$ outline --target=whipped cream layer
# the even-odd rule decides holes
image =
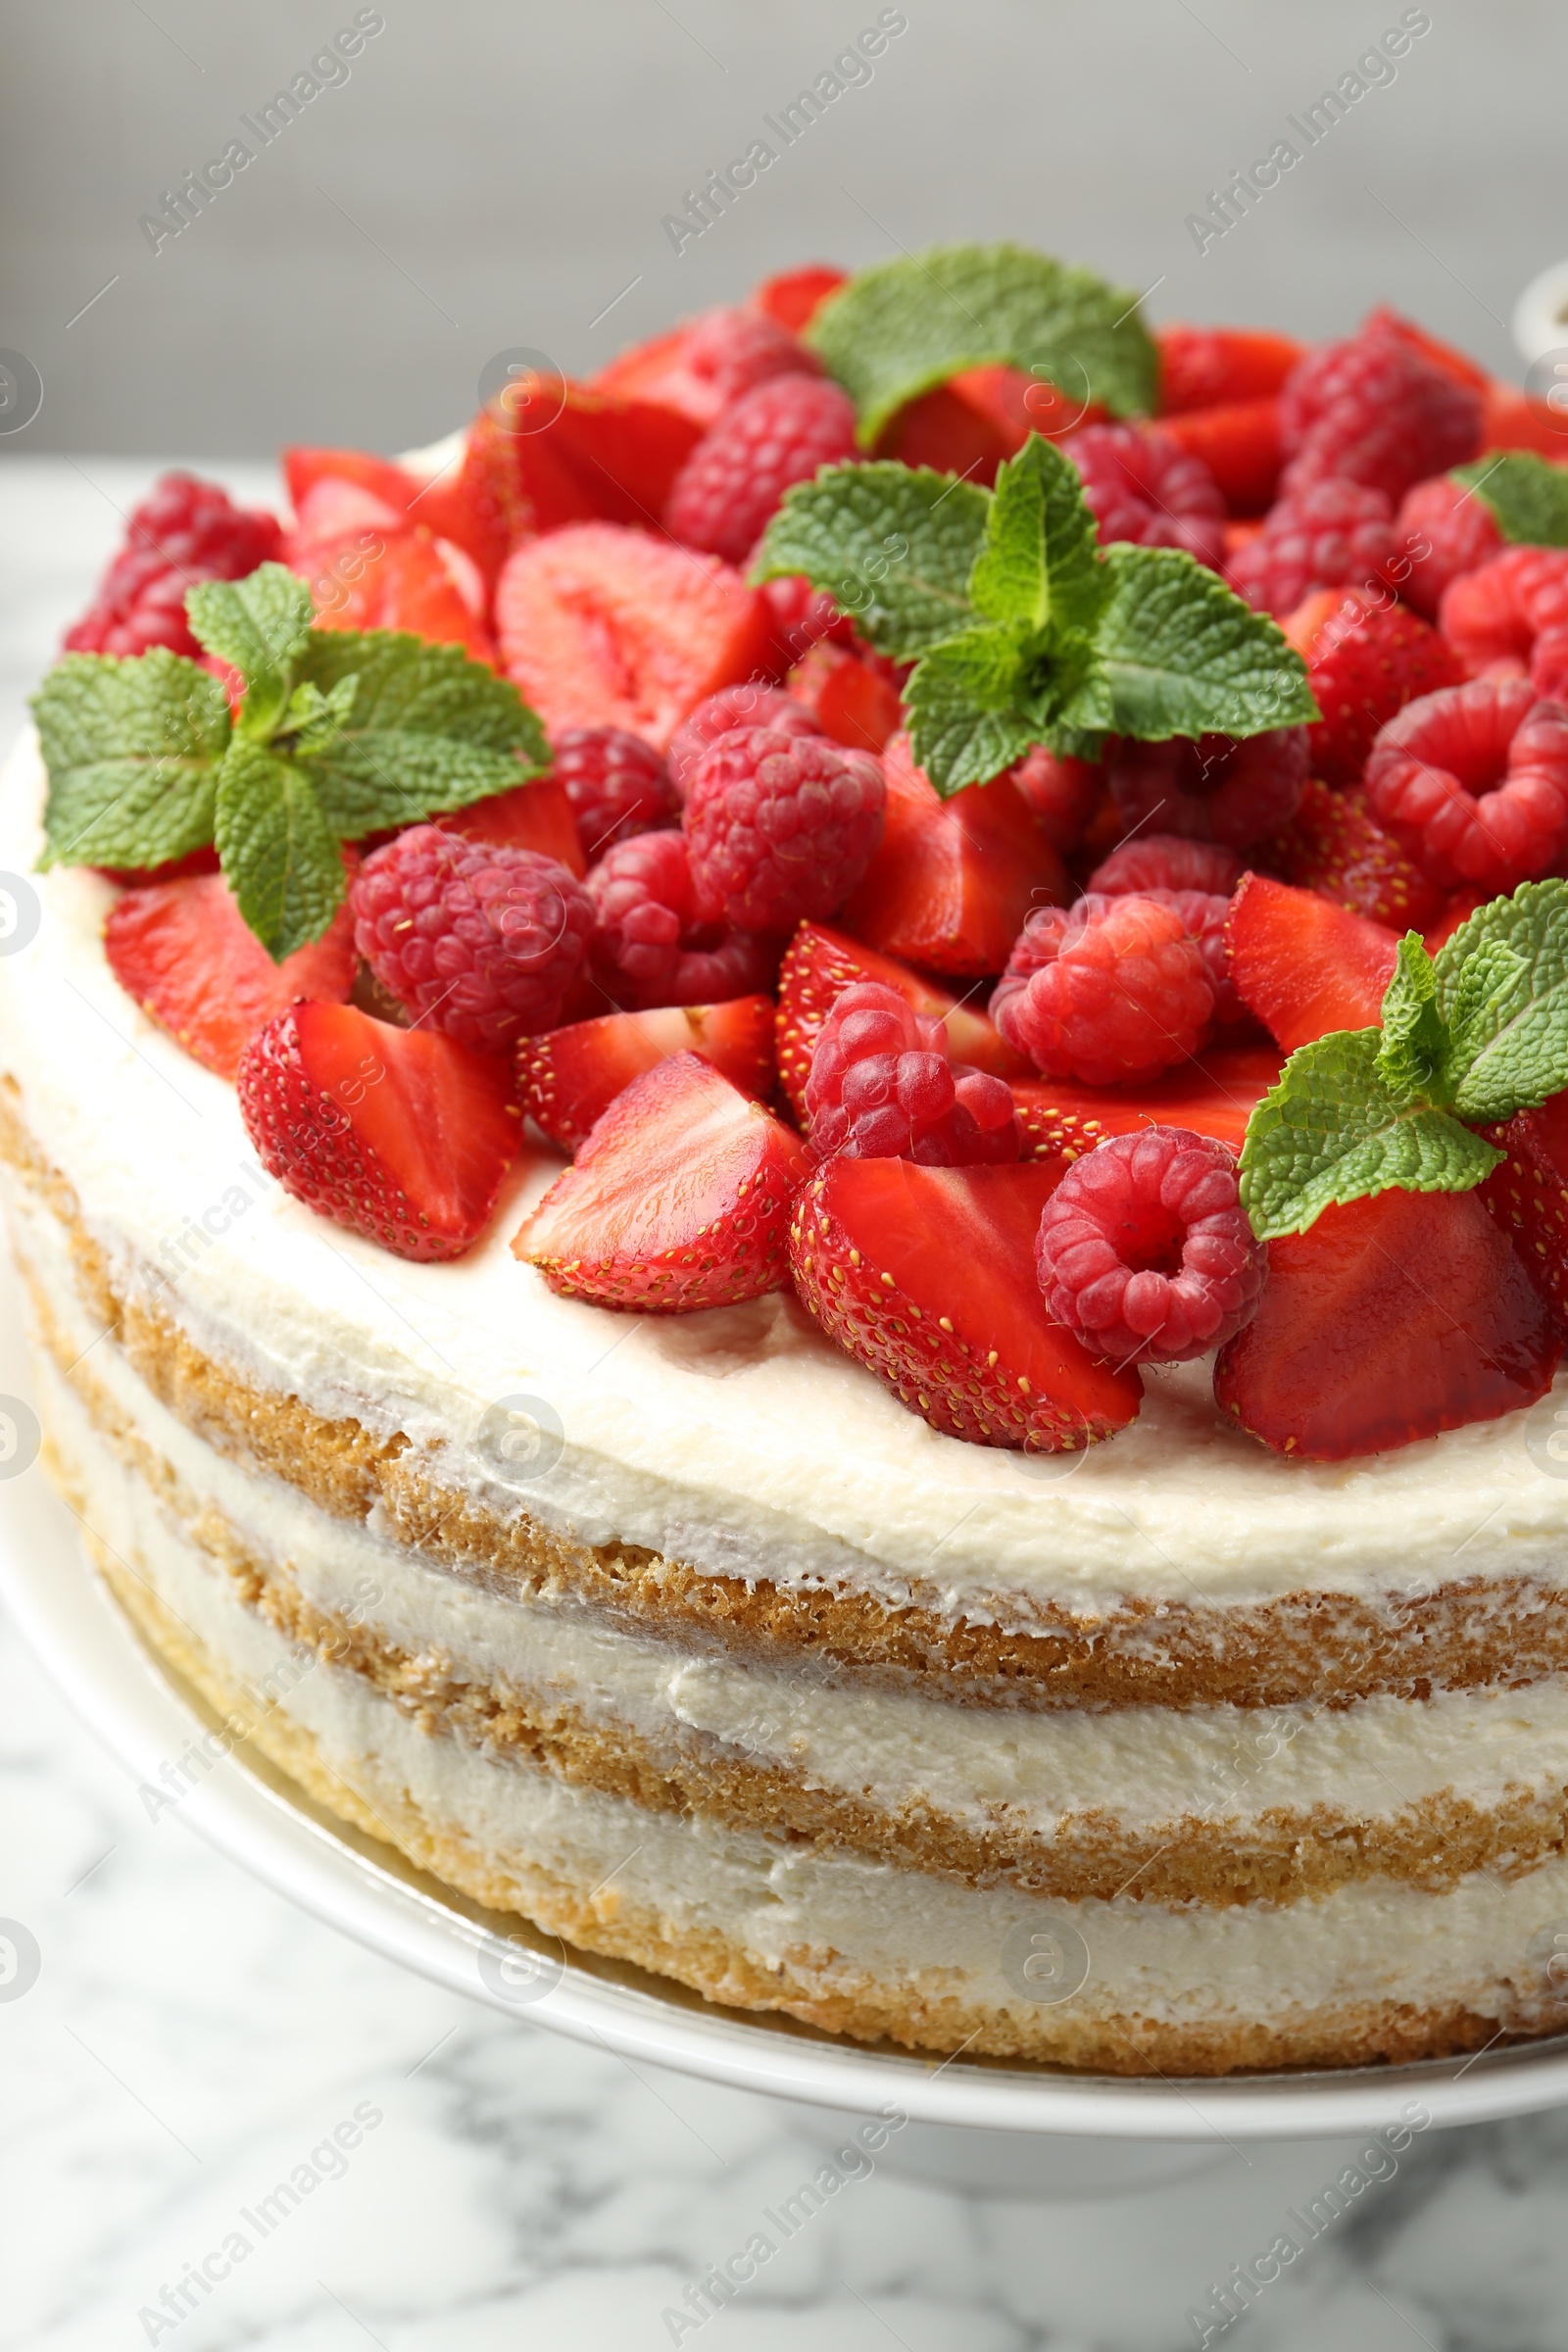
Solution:
[[[0,1066],[19,1081],[28,1130],[75,1191],[84,1222],[125,1282],[150,1284],[202,1349],[315,1408],[431,1448],[443,1480],[498,1509],[518,1506],[589,1544],[623,1540],[720,1575],[869,1591],[893,1606],[916,1594],[981,1621],[1025,1622],[1033,1600],[1090,1612],[1129,1595],[1180,1602],[1251,1601],[1300,1590],[1396,1596],[1453,1580],[1520,1575],[1560,1583],[1568,1532],[1568,1483],[1537,1465],[1520,1414],[1344,1466],[1292,1463],[1246,1439],[1213,1408],[1206,1362],[1153,1375],[1139,1422],[1090,1452],[1032,1461],[938,1435],[821,1337],[790,1297],[681,1318],[624,1316],[556,1296],[508,1248],[520,1216],[563,1164],[543,1152],[522,1167],[482,1244],[457,1264],[414,1266],[313,1215],[255,1166],[231,1086],[202,1069],[137,1008],[107,967],[100,934],[115,889],[83,868],[33,875],[45,780],[30,737],[0,777],[0,868],[25,876],[41,906],[35,937],[0,961]],[[563,1431],[560,1458],[539,1478],[515,1472],[496,1437],[499,1407],[538,1398]]]

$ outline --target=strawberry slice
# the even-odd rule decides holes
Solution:
[[[1551,1310],[1558,1330],[1568,1335],[1568,1092],[1551,1098],[1537,1109],[1521,1112],[1503,1124],[1484,1129],[1487,1140],[1505,1152],[1505,1160],[1478,1189],[1478,1195],[1501,1230],[1510,1236],[1529,1274]]]
[[[1278,393],[1307,347],[1284,334],[1263,330],[1216,327],[1206,328],[1171,323],[1155,330],[1154,338],[1159,354],[1159,392],[1155,410],[1163,425],[1174,415],[1254,400]]]
[[[842,646],[826,641],[815,644],[789,673],[784,690],[813,715],[821,733],[850,748],[880,754],[902,722],[902,705],[896,686],[876,668]]]
[[[1448,641],[1412,612],[1366,588],[1320,590],[1304,600],[1283,624],[1287,637],[1307,662],[1311,688],[1323,716],[1307,729],[1314,774],[1335,786],[1359,785],[1371,744],[1382,725],[1412,700],[1464,680],[1465,668]]]
[[[1269,1279],[1254,1320],[1221,1349],[1215,1367],[1215,1400],[1264,1445],[1298,1459],[1340,1460],[1377,1452],[1530,1405],[1549,1388],[1562,1347],[1518,1252],[1474,1194],[1416,1194],[1394,1190],[1326,1210],[1307,1231],[1269,1244]]]
[[[568,384],[562,412],[545,435],[516,435],[514,443],[526,490],[532,440],[547,442],[590,499],[589,514],[604,519],[652,530],[658,527],[675,479],[703,433],[694,421],[654,401],[616,399],[583,386]]]
[[[516,1233],[513,1251],[540,1269],[552,1290],[600,1304],[648,1312],[678,1313],[738,1302],[785,1286],[790,1200],[808,1169],[804,1143],[695,1053],[682,1051],[644,1072],[615,1097],[581,1146],[574,1166],[561,1176]]]
[[[1245,875],[1233,899],[1227,928],[1231,977],[1242,1000],[1261,1019],[1287,1054],[1331,1031],[1380,1025],[1382,1001],[1396,959],[1397,940],[1393,930],[1335,905],[1312,890],[1298,889],[1254,872]]]
[[[532,850],[558,860],[579,879],[587,873],[587,863],[571,805],[564,787],[554,774],[543,775],[458,810],[434,816],[429,821],[467,840]]]
[[[1520,389],[1501,380],[1490,379],[1485,392],[1481,448],[1485,451],[1529,450],[1560,465],[1568,460],[1568,447],[1560,416]]]
[[[496,650],[486,626],[463,593],[453,566],[433,535],[421,526],[404,526],[400,531],[355,531],[338,540],[318,541],[307,548],[288,545],[289,565],[310,583],[317,605],[317,625],[325,630],[404,630],[430,640],[460,644],[473,659],[497,665]]]
[[[780,972],[777,1019],[778,1075],[782,1089],[798,1118],[806,1124],[804,1095],[816,1040],[837,997],[849,986],[868,980],[897,990],[917,1012],[944,1019],[952,1060],[1011,1080],[1026,1075],[1030,1068],[1026,1058],[1006,1044],[984,1013],[902,963],[828,926],[803,921],[792,938]]]
[[[741,681],[765,661],[770,638],[766,602],[724,563],[610,523],[589,523],[563,528],[517,549],[507,563],[495,594],[497,631],[508,671],[554,737],[569,727],[610,724],[625,728],[663,750],[681,717],[719,687]]]
[[[835,1158],[825,1163],[800,1197],[791,1230],[791,1264],[801,1298],[828,1336],[938,1431],[973,1442],[1034,1452],[1067,1451],[1108,1436],[1137,1416],[1143,1391],[1139,1373],[1097,1362],[1046,1309],[1035,1272],[1035,1246],[1042,1210],[1063,1170],[1036,1165],[931,1168],[904,1159]]]
[[[415,514],[431,532],[466,551],[477,567],[490,594],[508,556],[539,527],[532,506],[523,494],[511,435],[488,411],[477,416],[467,431],[461,461],[446,466],[419,489]]]
[[[1132,1133],[1152,1123],[1180,1127],[1220,1141],[1239,1153],[1251,1110],[1279,1078],[1283,1058],[1275,1045],[1257,1042],[1210,1045],[1199,1059],[1182,1064],[1138,1087],[1122,1090],[1093,1090],[1068,1082],[1032,1079],[1012,1081],[1012,1091],[1025,1133],[1025,1150],[1037,1160],[1075,1155],[1109,1136]]]
[[[910,757],[906,734],[892,738],[883,756],[887,792],[883,838],[861,884],[841,911],[843,928],[882,953],[939,972],[974,976],[1001,972],[1032,906],[1068,903],[1073,893],[1064,865],[1038,826],[1017,786],[1006,773],[944,802]]]
[[[1044,379],[1007,366],[990,366],[962,371],[908,404],[891,420],[878,447],[877,455],[992,484],[1000,462],[1017,455],[1032,431],[1048,439],[1064,435],[1084,423],[1103,420],[1108,413],[1097,403],[1072,399]]]
[[[316,481],[297,501],[294,528],[286,539],[291,563],[296,554],[306,556],[320,541],[338,539],[360,530],[401,531],[407,522],[407,502],[397,505],[350,480],[327,476]],[[413,496],[414,484],[407,484],[408,496]]]
[[[1262,515],[1274,500],[1285,456],[1280,431],[1280,403],[1275,396],[1235,401],[1161,417],[1159,426],[1189,454],[1200,460],[1211,472],[1233,516]]]
[[[470,1051],[434,1029],[402,1030],[348,1004],[295,1004],[270,1021],[247,1044],[238,1070],[239,1102],[247,1132],[266,1169],[294,1197],[316,1211],[403,1256],[422,1262],[453,1258],[470,1249],[490,1217],[520,1144],[520,1119],[505,1059]]]
[[[1313,891],[1400,934],[1411,927],[1424,930],[1438,920],[1444,909],[1443,895],[1372,814],[1363,791],[1334,790],[1314,776],[1307,778],[1292,824],[1255,849],[1258,861],[1288,883]]]
[[[342,1004],[350,994],[358,961],[348,906],[341,906],[323,937],[276,964],[242,917],[232,891],[219,872],[150,882],[127,890],[111,910],[105,926],[105,954],[122,987],[196,1059],[223,1078],[234,1078],[246,1044],[273,1016],[300,998]]]
[[[792,333],[801,334],[825,300],[847,282],[847,272],[829,265],[808,265],[764,278],[750,297],[751,306],[761,311]]]
[[[290,503],[298,519],[308,497],[328,482],[353,486],[399,518],[406,514],[419,487],[416,479],[394,462],[356,450],[302,446],[283,449],[280,462]]]
[[[574,1152],[612,1102],[633,1079],[679,1053],[696,1053],[752,1100],[766,1101],[774,1082],[774,1005],[767,996],[750,996],[713,1005],[669,1007],[646,1012],[620,1012],[574,1023],[520,1041],[517,1050],[518,1084],[523,1109],[553,1142]]]

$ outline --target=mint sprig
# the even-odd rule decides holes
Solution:
[[[1326,1207],[1393,1189],[1465,1192],[1483,1181],[1505,1155],[1474,1128],[1495,1125],[1568,1088],[1568,881],[1552,878],[1482,906],[1432,958],[1417,933],[1406,934],[1382,1004],[1382,1027],[1330,1033],[1295,1053],[1249,1123],[1240,1164],[1242,1200],[1260,1240],[1305,1230]]]
[[[1181,551],[1117,545],[1102,552],[1077,469],[1054,445],[1033,434],[1015,458],[1000,466],[994,493],[897,464],[829,466],[789,492],[765,534],[753,579],[802,573],[849,609],[878,651],[917,664],[906,688],[913,757],[945,797],[995,775],[1036,744],[1094,758],[1107,732],[1153,740],[1217,732],[1241,737],[1318,716],[1302,662],[1273,621],[1237,598],[1217,575]]]
[[[1568,548],[1568,466],[1556,466],[1532,451],[1493,451],[1476,461],[1454,469],[1452,478],[1466,485],[1492,512],[1504,539],[1512,543]]]
[[[42,866],[76,862],[131,869],[152,867],[216,842],[221,867],[248,924],[277,961],[324,933],[345,894],[342,843],[472,804],[542,772],[550,754],[540,722],[513,686],[459,648],[400,633],[318,630],[309,588],[279,564],[267,564],[241,582],[205,582],[188,593],[187,613],[197,640],[245,678],[245,693],[232,718],[222,684],[198,663],[160,649],[140,658],[67,655],[32,699],[49,783]]]
[[[818,310],[806,335],[856,405],[861,446],[872,449],[898,409],[957,372],[986,365],[1010,365],[1052,384],[1072,401],[1099,404],[1118,416],[1151,411],[1154,404],[1158,355],[1139,313],[1139,296],[1080,270],[1009,243],[938,247],[858,272]]]

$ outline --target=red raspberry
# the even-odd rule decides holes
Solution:
[[[788,734],[764,726],[737,729],[719,738],[699,762],[690,784],[683,818],[699,910],[710,919],[721,919],[750,931],[779,933],[833,914],[861,880],[881,838],[886,789],[880,760],[816,737]]]
[[[1060,445],[1082,476],[1085,498],[1096,515],[1100,543],[1121,542],[1183,549],[1213,569],[1223,567],[1225,499],[1207,466],[1159,428],[1095,423],[1072,432]]]
[[[586,858],[591,863],[612,843],[677,820],[678,808],[665,763],[657,751],[639,736],[612,725],[567,729],[555,739],[552,756],[554,771],[570,803]]]
[[[855,411],[845,391],[827,379],[788,374],[761,384],[736,401],[696,446],[674,481],[664,518],[671,535],[689,546],[740,564],[792,484],[813,477],[821,466],[857,457]]]
[[[1484,408],[1479,392],[1436,367],[1402,337],[1374,322],[1352,338],[1313,349],[1293,370],[1280,397],[1281,440],[1290,461],[1281,479],[1286,497],[1330,475],[1379,490],[1393,505],[1417,481],[1467,461],[1479,452]]]
[[[270,513],[234,508],[222,488],[180,471],[162,475],[147,499],[132,512],[125,541],[101,579],[93,606],[65,635],[64,650],[137,657],[155,645],[196,659],[201,651],[185,620],[184,598],[188,588],[206,579],[239,579],[279,555],[282,529]]]
[[[1428,620],[1436,620],[1443,594],[1453,580],[1477,569],[1503,547],[1502,535],[1492,512],[1484,500],[1446,473],[1416,483],[1404,496],[1394,524],[1397,552],[1390,572],[1407,603]],[[1399,564],[1409,563],[1408,576],[1399,579]]]
[[[1026,803],[1040,829],[1063,858],[1076,849],[1097,807],[1104,787],[1104,770],[1100,764],[1069,757],[1058,757],[1038,745],[1006,772]]]
[[[383,987],[411,1013],[468,1047],[500,1053],[522,1036],[554,1027],[586,954],[593,929],[593,905],[584,887],[559,861],[531,851],[469,841],[425,823],[403,832],[368,857],[350,892],[356,946]]]
[[[1529,676],[1531,685],[1542,699],[1568,703],[1568,627],[1544,628],[1536,640],[1532,655]]]
[[[786,374],[820,375],[821,364],[816,355],[764,313],[747,310],[719,308],[704,314],[687,332],[682,357],[687,371],[710,383],[726,407],[761,383]]]
[[[1396,552],[1389,500],[1377,490],[1335,478],[1318,481],[1280,501],[1270,510],[1262,531],[1234,554],[1225,571],[1232,589],[1254,607],[1281,615],[1290,613],[1314,590],[1348,585],[1375,587]]]
[[[805,1096],[810,1148],[820,1157],[904,1157],[929,1167],[1012,1162],[1020,1156],[1023,1136],[1010,1090],[1001,1078],[951,1063],[943,1022],[917,1014],[901,994],[879,983],[853,984],[839,995],[816,1039]]]
[[[1266,1280],[1267,1257],[1241,1204],[1235,1164],[1224,1144],[1179,1128],[1154,1126],[1111,1138],[1074,1162],[1045,1205],[1037,1243],[1037,1276],[1050,1312],[1095,1353],[1116,1363],[1187,1361],[1224,1344],[1253,1316]]]
[[[1381,729],[1367,762],[1364,785],[1373,813],[1397,839],[1432,881],[1446,889],[1467,885],[1489,896],[1510,892],[1522,881],[1548,872],[1568,846],[1568,707],[1540,700],[1528,679],[1475,680],[1411,702]]]
[[[1471,675],[1524,675],[1532,660],[1537,638],[1542,632],[1568,625],[1568,550],[1512,546],[1450,584],[1440,604],[1440,626]]]
[[[1231,976],[1227,933],[1232,894],[1153,887],[1139,894],[1175,910],[1187,934],[1198,947],[1214,1000],[1212,1020],[1220,1027],[1254,1018],[1238,993]]]
[[[777,955],[754,935],[702,922],[698,915],[685,835],[677,831],[655,831],[612,846],[589,876],[588,887],[597,916],[592,955],[595,974],[615,1004],[633,1011],[671,1005],[717,1004],[771,988]]]
[[[1154,891],[1189,892],[1233,895],[1244,870],[1242,858],[1220,844],[1172,834],[1147,833],[1116,848],[1091,874],[1086,888],[1092,893],[1119,896]]]
[[[1300,726],[1268,731],[1241,741],[1218,735],[1150,744],[1125,738],[1115,745],[1107,760],[1107,777],[1116,808],[1127,830],[1153,824],[1162,832],[1243,849],[1280,829],[1294,816],[1309,767],[1307,730]]]
[[[685,801],[695,769],[710,746],[721,736],[740,728],[765,727],[791,735],[816,735],[820,733],[814,715],[787,693],[752,680],[724,688],[698,704],[674,732],[667,753],[668,773],[678,803]]]
[[[1067,908],[1038,908],[1030,914],[991,1002],[991,1016],[1006,1042],[1027,1054],[1043,1074],[1102,1087],[1149,1077],[1195,1054],[1206,1038],[1215,1003],[1201,955],[1175,908],[1140,896],[1106,898],[1096,894]]]

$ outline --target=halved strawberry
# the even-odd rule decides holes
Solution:
[[[813,646],[789,673],[784,690],[812,713],[821,732],[847,747],[880,754],[902,722],[902,705],[896,686],[873,665],[838,644],[823,641]]]
[[[924,466],[990,485],[1002,461],[1015,456],[1033,431],[1048,439],[1065,435],[1081,423],[1102,421],[1108,414],[1101,405],[1064,395],[1047,380],[1007,366],[990,366],[962,371],[911,402],[891,420],[878,445],[878,454],[911,466]]]
[[[312,484],[297,500],[294,525],[286,540],[291,564],[296,554],[307,556],[318,541],[338,539],[360,530],[400,531],[408,521],[407,503],[416,488],[411,480],[406,486],[407,496],[398,505],[353,481],[327,475]]]
[[[495,599],[497,631],[508,671],[554,736],[569,727],[606,724],[623,727],[663,750],[681,717],[718,688],[744,678],[766,658],[770,626],[765,603],[728,564],[639,532],[604,522],[563,528],[516,549],[504,568]]]
[[[577,1022],[519,1041],[516,1057],[522,1108],[551,1140],[568,1152],[575,1152],[612,1102],[633,1079],[683,1051],[697,1054],[751,1099],[766,1102],[774,1081],[774,1007],[771,998],[752,995],[710,1006],[677,1006],[642,1012],[620,1012]]]
[[[1448,896],[1436,918],[1424,929],[1424,943],[1428,953],[1434,956],[1487,900],[1486,895],[1464,888]]]
[[[1568,1092],[1500,1125],[1485,1128],[1486,1138],[1507,1155],[1477,1193],[1499,1227],[1509,1235],[1536,1286],[1551,1309],[1558,1329],[1568,1334]]]
[[[358,450],[296,445],[282,450],[280,463],[290,502],[297,519],[307,498],[324,482],[337,482],[354,486],[399,516],[406,513],[419,486],[413,476],[394,462]]]
[[[401,1255],[423,1262],[457,1257],[473,1246],[493,1211],[520,1141],[520,1116],[506,1060],[470,1051],[434,1029],[402,1030],[348,1004],[295,1004],[275,1017],[247,1044],[238,1070],[239,1104],[250,1139],[267,1170],[306,1206]]]
[[[127,890],[111,910],[105,925],[105,954],[122,987],[196,1059],[224,1078],[233,1079],[247,1041],[281,1009],[300,998],[342,1004],[353,986],[357,961],[349,906],[341,906],[324,936],[276,964],[243,918],[233,894],[220,872],[148,882]]]
[[[975,976],[1001,972],[1032,906],[1067,903],[1074,894],[1065,867],[1037,825],[1014,782],[1005,774],[943,801],[909,756],[908,737],[902,734],[891,739],[883,755],[887,792],[883,837],[864,879],[840,913],[844,930],[888,955],[942,973]]]
[[[316,625],[326,630],[405,630],[425,639],[459,644],[474,659],[495,665],[498,658],[489,631],[460,588],[452,566],[432,533],[416,524],[397,531],[357,530],[338,540],[318,541],[308,548],[289,546],[289,565],[310,583],[317,606]]]
[[[1227,930],[1231,976],[1241,998],[1264,1023],[1287,1054],[1331,1031],[1357,1029],[1380,1024],[1382,1001],[1396,960],[1397,937],[1388,927],[1351,912],[1312,891],[1292,887],[1255,872],[1245,875],[1232,901]]]
[[[1274,1044],[1258,1042],[1210,1045],[1197,1059],[1168,1070],[1150,1082],[1124,1090],[1093,1090],[1073,1083],[1040,1079],[1014,1080],[1011,1088],[1024,1129],[1026,1152],[1036,1159],[1071,1157],[1113,1135],[1132,1133],[1152,1123],[1178,1127],[1219,1140],[1239,1153],[1251,1110],[1278,1080],[1283,1058]]]
[[[464,549],[478,567],[491,593],[508,555],[540,527],[521,485],[510,435],[488,411],[474,419],[466,434],[461,460],[444,467],[420,488],[411,513],[436,535]]]
[[[1468,1423],[1496,1417],[1534,1402],[1549,1387],[1561,1350],[1547,1307],[1533,1286],[1517,1250],[1475,1195],[1393,1191],[1327,1209],[1307,1231],[1269,1244],[1269,1277],[1255,1318],[1221,1350],[1215,1366],[1215,1400],[1265,1446],[1302,1460],[1341,1460],[1394,1448]]]
[[[468,840],[489,842],[503,847],[530,849],[558,860],[580,879],[587,873],[587,863],[571,805],[564,786],[554,774],[546,774],[458,810],[435,816],[428,821]]]
[[[791,332],[801,334],[825,300],[847,282],[847,271],[828,265],[808,265],[767,277],[754,290],[749,302]]]
[[[604,1305],[649,1312],[676,1313],[739,1302],[785,1285],[789,1204],[809,1164],[802,1141],[696,1054],[682,1051],[644,1072],[618,1094],[583,1143],[573,1166],[560,1177],[516,1233],[513,1251],[540,1269],[552,1290]]]
[[[1258,399],[1279,392],[1307,347],[1293,338],[1266,330],[1218,327],[1204,328],[1171,322],[1155,330],[1154,339],[1159,355],[1159,387],[1156,411],[1162,424],[1175,415]]]
[[[676,476],[703,435],[700,425],[654,401],[614,398],[582,385],[567,384],[564,408],[546,434],[514,437],[524,487],[528,487],[529,442],[547,441],[575,476],[592,505],[588,512],[606,520],[651,529],[658,528]]]
[[[1529,450],[1558,464],[1568,462],[1568,443],[1560,415],[1520,389],[1501,380],[1491,379],[1485,389],[1481,447],[1485,451]]]
[[[1440,918],[1444,906],[1443,895],[1374,818],[1361,790],[1334,790],[1316,777],[1309,777],[1291,825],[1254,849],[1257,863],[1291,884],[1313,891],[1400,934],[1408,928],[1425,929]]]
[[[944,1019],[951,1059],[1009,1080],[1025,1075],[1030,1067],[1025,1057],[1006,1044],[976,1003],[960,1000],[904,964],[828,926],[804,921],[795,932],[783,960],[778,987],[777,1049],[779,1082],[796,1115],[805,1123],[804,1096],[816,1040],[837,997],[849,986],[868,980],[897,990],[917,1012]]]
[[[1408,702],[1464,680],[1464,668],[1448,641],[1412,612],[1366,588],[1320,590],[1303,601],[1283,624],[1287,637],[1307,662],[1311,688],[1323,715],[1307,729],[1314,773],[1336,787],[1359,784],[1371,745],[1380,727]]]
[[[1160,428],[1209,468],[1233,516],[1261,515],[1274,500],[1285,456],[1280,428],[1280,404],[1276,395],[1229,402],[1160,418]]]
[[[1042,1211],[1063,1169],[1038,1165],[931,1168],[905,1159],[834,1158],[824,1164],[799,1197],[790,1235],[790,1259],[800,1297],[825,1332],[934,1429],[973,1442],[1034,1452],[1069,1451],[1112,1434],[1137,1416],[1143,1391],[1139,1373],[1097,1362],[1048,1311],[1038,1285],[1034,1251]]]

